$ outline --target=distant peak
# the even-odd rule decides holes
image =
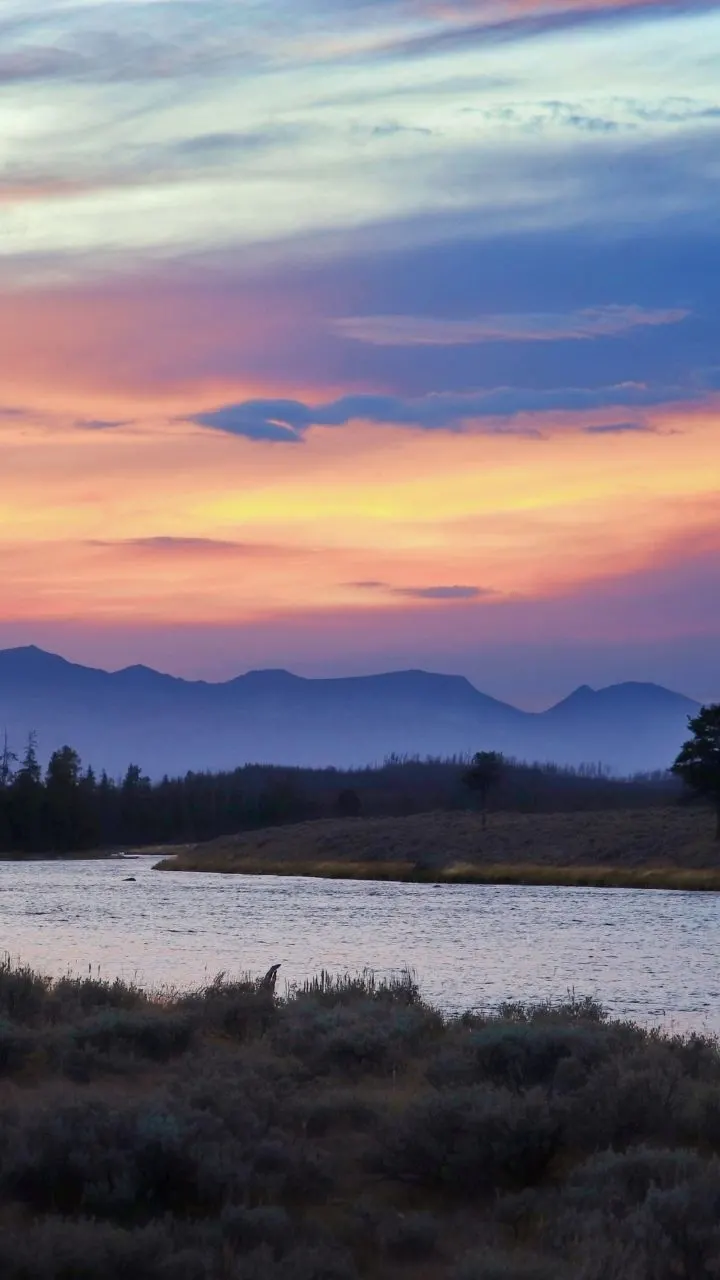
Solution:
[[[112,674],[112,678],[146,682],[171,681],[178,684],[186,683],[179,678],[168,675],[144,664],[134,664],[120,669]]]
[[[574,707],[580,704],[586,703],[598,697],[597,690],[586,684],[578,687],[569,694],[566,698],[562,699],[551,707],[549,711],[553,711],[563,708]]]
[[[567,697],[550,708],[549,713],[572,711],[582,715],[589,705],[592,702],[593,712],[616,713],[620,711],[628,713],[678,708],[689,708],[694,705],[692,700],[661,685],[651,682],[627,681],[595,689],[587,685],[581,686]]]
[[[244,674],[237,677],[232,683],[239,681],[246,681],[258,684],[288,683],[302,680],[303,678],[283,668],[263,668],[250,670]]]
[[[33,644],[25,646],[17,646],[0,651],[0,658],[17,661],[27,660],[35,663],[73,665],[60,655],[44,650]]]

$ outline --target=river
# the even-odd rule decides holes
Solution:
[[[415,971],[424,995],[448,1010],[490,1007],[507,998],[531,1000],[565,996],[569,990],[599,997],[611,1012],[672,1028],[720,1031],[720,963],[718,957],[720,895],[675,892],[503,886],[435,886],[154,872],[151,858],[128,861],[75,861],[0,863],[0,950],[55,976],[66,972],[121,976],[154,987],[198,985],[223,970],[229,975],[263,972],[271,963],[282,962],[280,989],[324,969],[355,972],[369,966],[382,975],[408,967]]]

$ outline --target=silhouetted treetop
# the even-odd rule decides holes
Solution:
[[[689,718],[688,725],[692,735],[684,744],[672,767],[672,772],[684,782],[696,794],[711,801],[715,807],[717,820],[716,839],[720,842],[720,703],[702,707],[698,715]]]

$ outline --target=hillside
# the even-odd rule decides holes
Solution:
[[[162,869],[200,872],[359,875],[377,879],[413,877],[416,872],[429,878],[474,878],[492,870],[492,879],[502,879],[503,867],[512,880],[533,867],[540,874],[575,868],[622,869],[629,872],[671,868],[685,870],[718,868],[718,847],[713,838],[713,824],[705,810],[676,807],[633,811],[613,811],[558,814],[492,814],[484,831],[479,816],[468,812],[419,814],[404,818],[323,820],[226,837],[195,846],[159,864]]]
[[[84,760],[116,777],[132,760],[153,777],[195,770],[218,771],[252,761],[304,766],[333,765],[341,768],[378,762],[390,753],[440,756],[494,749],[519,759],[552,761],[573,765],[599,761],[620,774],[667,767],[683,740],[688,716],[697,710],[697,702],[652,684],[620,684],[597,692],[584,687],[543,713],[526,712],[484,694],[463,677],[416,671],[331,679],[306,679],[281,670],[253,671],[221,684],[185,680],[137,666],[112,673],[71,663],[32,646],[0,651],[0,727],[7,729],[13,747],[21,750],[30,729],[37,732],[41,759],[65,742],[75,746]]]

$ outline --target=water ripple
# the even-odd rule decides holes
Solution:
[[[613,1012],[680,1028],[720,1029],[720,973],[716,945],[720,915],[720,896],[673,892],[503,886],[452,886],[440,894],[428,886],[280,878],[197,876],[152,872],[152,860],[138,858],[132,871],[141,883],[140,894],[124,882],[125,865],[113,862],[0,863],[0,948],[53,974],[89,971],[139,980],[153,986],[194,985],[217,973],[260,972],[279,960],[286,982],[301,981],[322,968],[354,971],[370,965],[380,974],[413,967],[427,996],[448,1009],[487,1007],[507,998],[534,999],[565,996],[568,990],[599,996]]]

